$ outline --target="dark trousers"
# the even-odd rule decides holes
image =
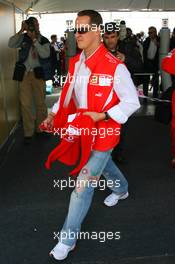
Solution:
[[[153,73],[152,82],[151,82],[153,89],[153,97],[157,98],[158,97],[159,87],[159,79],[158,68],[152,60],[148,60],[145,66],[145,72],[149,73]],[[146,75],[148,76],[144,76],[143,81],[143,92],[145,96],[148,96],[148,91],[150,80],[150,75]]]

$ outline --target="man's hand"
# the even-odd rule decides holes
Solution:
[[[90,116],[93,120],[95,122],[97,122],[105,119],[105,113],[91,112],[85,112],[82,114]]]
[[[35,31],[31,32],[32,31],[27,31],[27,34],[33,41],[37,39],[38,37],[38,35]]]
[[[48,131],[53,129],[53,122],[55,114],[51,112],[52,113],[49,113],[47,117],[42,123],[44,126],[45,127],[46,127]]]
[[[117,56],[115,57],[119,58],[123,63],[125,60],[125,55],[124,54],[119,52],[118,50],[117,52]]]
[[[27,30],[27,25],[24,20],[23,22],[22,20],[21,28],[19,32],[16,34],[21,34],[25,31]]]

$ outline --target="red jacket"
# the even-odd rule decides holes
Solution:
[[[175,49],[173,49],[169,54],[169,55],[165,57],[162,61],[162,69],[167,72],[173,75],[175,75]],[[175,92],[174,90],[172,97],[172,152],[174,158],[175,156]]]
[[[162,65],[161,65],[163,70],[173,75],[175,75],[175,49],[173,49],[162,61]]]
[[[88,107],[85,111],[103,112],[107,111],[115,105],[119,103],[119,99],[116,93],[114,91],[111,101],[104,107],[105,104],[113,88],[114,74],[118,65],[122,62],[115,57],[101,44],[100,46],[93,55],[86,59],[85,63],[91,71],[87,89],[87,103]],[[54,123],[54,128],[56,131],[64,127],[67,122],[68,115],[81,111],[76,106],[72,96],[73,92],[74,85],[76,72],[77,72],[81,54],[78,55],[70,59],[69,71],[65,85],[61,94],[59,109],[55,116]],[[102,151],[106,151],[112,148],[118,144],[120,137],[120,129],[121,125],[117,123],[117,122],[110,118],[108,121],[103,120],[96,123],[96,127],[99,132],[95,137],[91,146],[93,150]],[[105,135],[102,137],[99,131],[105,131]]]
[[[175,75],[175,49],[173,49],[162,61],[162,69],[168,73],[173,74],[171,75]],[[174,128],[175,130],[175,92],[174,90],[172,97],[172,125]]]

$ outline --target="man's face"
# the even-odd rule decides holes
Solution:
[[[95,40],[100,39],[100,31],[95,31],[93,26],[93,30],[88,31],[83,34],[77,31],[75,34],[76,39],[78,47],[78,48],[87,50],[85,49],[91,48]],[[76,30],[87,29],[91,29],[90,17],[88,16],[78,16],[76,19],[75,24],[75,28]]]
[[[34,23],[36,30],[39,31],[39,24],[38,20],[35,20]]]
[[[127,32],[126,37],[130,38],[132,35],[132,31],[128,29]]]
[[[107,48],[107,49],[112,50],[114,50],[116,48],[119,38],[119,37],[116,32],[109,34],[105,33],[104,36],[104,42]]]
[[[52,40],[52,42],[57,42],[57,37],[53,37]]]
[[[36,32],[34,33],[39,33],[39,23],[37,19],[33,19],[33,21],[30,21],[30,23],[26,25],[27,33]],[[32,26],[32,32],[30,29]]]
[[[149,28],[149,29],[148,33],[150,38],[153,39],[155,39],[157,35],[157,31],[153,28]]]

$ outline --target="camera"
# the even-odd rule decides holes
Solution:
[[[25,21],[25,22],[27,26],[27,30],[31,32],[37,32],[35,25],[35,20],[31,17],[26,20]]]

